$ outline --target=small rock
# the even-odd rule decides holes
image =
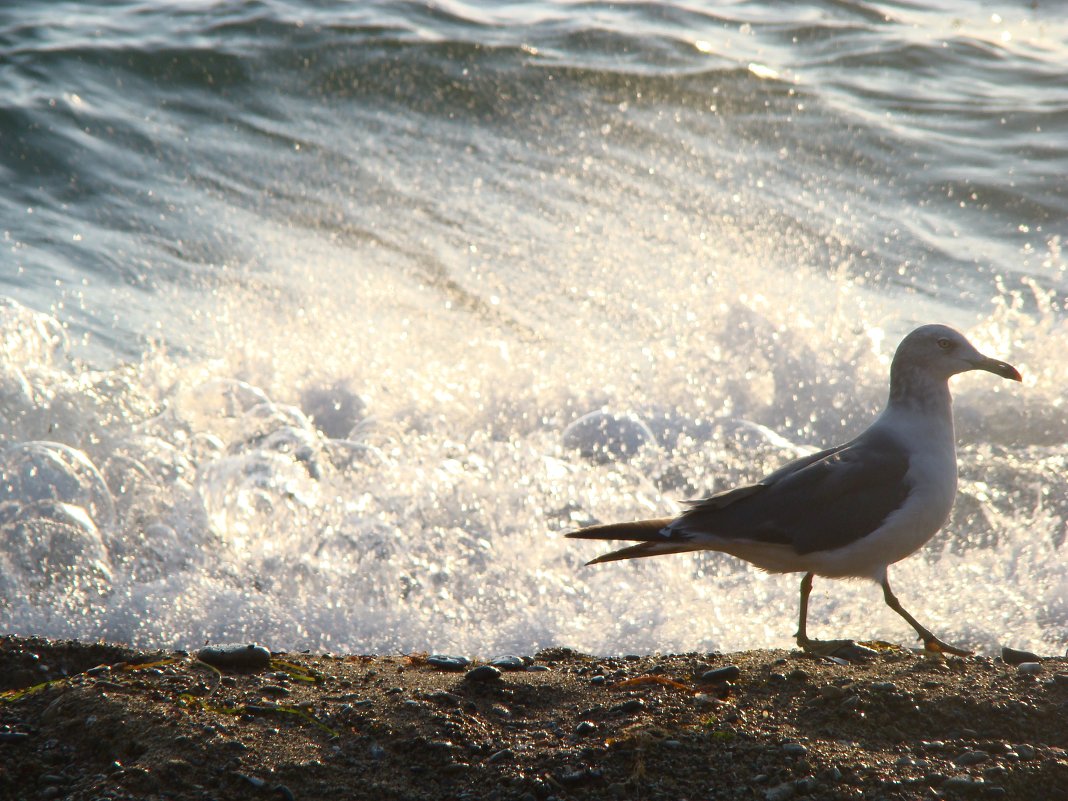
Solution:
[[[1027,661],[1017,664],[1017,672],[1022,675],[1028,675],[1032,676],[1040,674],[1043,669],[1041,663],[1034,661]]]
[[[512,719],[514,716],[513,712],[506,705],[499,703],[494,703],[491,707],[491,712],[495,715],[503,719],[508,720]]]
[[[721,706],[724,702],[718,699],[703,693],[698,693],[694,698],[695,705],[699,708],[715,708]]]
[[[960,767],[975,765],[989,760],[989,755],[982,751],[970,750],[964,752],[954,759],[952,763]]]
[[[1019,744],[1014,747],[1015,752],[1021,759],[1030,760],[1036,758],[1037,754],[1037,750],[1034,746],[1027,744]]]
[[[456,707],[460,705],[462,701],[461,697],[453,693],[441,690],[426,695],[427,699],[443,706]]]
[[[206,646],[197,651],[196,655],[199,660],[218,668],[242,670],[260,670],[269,666],[271,657],[269,650],[261,645],[253,644],[220,644],[222,645]]]
[[[881,692],[893,692],[897,690],[897,685],[892,682],[879,682],[872,684],[872,689]]]
[[[942,784],[940,789],[946,792],[975,793],[981,792],[985,786],[985,782],[981,779],[975,779],[965,776],[948,777]]]
[[[566,787],[576,787],[603,778],[603,772],[597,769],[591,769],[585,768],[580,770],[569,771],[556,775],[556,780],[562,785]]]
[[[592,677],[590,681],[593,685],[600,686],[605,684],[606,680],[605,676],[601,675],[597,675]]]
[[[633,698],[627,700],[611,709],[610,712],[616,714],[634,714],[643,711],[646,707],[644,700]]]
[[[731,664],[704,672],[700,677],[700,681],[711,683],[720,683],[737,681],[740,676],[740,668],[735,665]]]
[[[515,755],[513,750],[509,748],[505,748],[496,752],[489,757],[486,761],[489,764],[495,764],[503,761],[512,759]]]
[[[803,793],[812,793],[819,789],[819,782],[814,777],[808,776],[799,779],[795,782],[795,786],[798,792]]]
[[[259,691],[262,695],[277,697],[285,697],[290,695],[290,690],[279,685],[268,684],[261,687]]]
[[[517,671],[526,669],[526,662],[520,656],[508,654],[496,657],[489,662],[490,665],[502,671]]]
[[[797,788],[794,782],[784,782],[764,792],[765,801],[787,801],[795,796]]]
[[[806,755],[808,752],[808,748],[801,743],[793,742],[788,742],[782,745],[783,751],[788,755],[801,757]]]
[[[428,664],[439,669],[449,671],[460,671],[466,669],[470,664],[470,660],[461,656],[453,656],[438,654],[433,654],[426,659]]]
[[[1008,647],[1002,647],[1002,659],[1006,664],[1013,665],[1019,665],[1023,663],[1034,662],[1038,662],[1042,659],[1038,655],[1031,652],[1013,649]]]
[[[543,672],[551,670],[550,666],[538,664],[527,666],[526,670],[529,672]]]
[[[862,700],[860,696],[855,694],[851,694],[844,698],[839,705],[843,709],[855,709],[861,706]]]
[[[583,720],[576,725],[574,731],[575,735],[581,737],[589,736],[596,733],[597,729],[597,725],[589,721]]]
[[[502,673],[499,669],[491,665],[486,664],[475,667],[465,673],[465,680],[480,682],[500,680]]]

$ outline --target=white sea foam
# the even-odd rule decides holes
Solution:
[[[661,320],[609,333],[595,318],[580,321],[581,337],[553,328],[530,331],[447,308],[434,294],[366,283],[356,293],[382,304],[353,331],[352,295],[322,296],[312,314],[235,297],[221,360],[178,359],[151,348],[139,364],[94,372],[68,354],[59,321],[9,302],[3,308],[5,443],[0,459],[3,482],[0,628],[18,633],[112,639],[141,645],[196,646],[206,641],[261,640],[274,647],[359,651],[453,650],[482,655],[564,644],[595,652],[721,650],[790,645],[796,617],[797,577],[765,575],[719,554],[686,555],[584,568],[598,547],[561,538],[563,531],[593,521],[673,514],[677,501],[757,477],[808,447],[825,445],[860,429],[882,402],[887,361],[899,332],[832,314],[846,288],[826,284],[813,292],[806,315],[772,294],[737,302],[735,288],[711,289],[692,302],[716,309],[712,320],[678,309],[668,329]],[[891,569],[895,587],[906,606],[942,637],[992,651],[1001,644],[1059,653],[1068,634],[1062,561],[1066,511],[1063,390],[1068,332],[1057,316],[1006,295],[991,318],[968,329],[982,349],[1018,364],[1026,377],[1022,388],[980,374],[955,382],[960,429],[961,495],[951,524],[924,551]],[[857,636],[911,643],[911,633],[883,604],[874,584],[817,581],[810,619],[819,636]],[[639,317],[663,301],[636,295],[622,300]],[[831,330],[809,324],[821,303],[830,308]],[[644,447],[618,447],[627,436],[642,439]]]

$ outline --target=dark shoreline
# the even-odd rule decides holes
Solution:
[[[267,668],[219,671],[182,652],[140,652],[113,645],[5,637],[0,642],[0,799],[197,799],[524,799],[771,799],[1068,798],[1068,658],[1044,659],[1037,675],[986,657],[940,659],[891,648],[860,664],[841,664],[784,651],[601,658],[558,648],[541,651],[518,670],[448,671],[427,662],[426,655],[360,656],[274,655]]]

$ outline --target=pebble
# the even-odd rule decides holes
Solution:
[[[1006,664],[1013,665],[1019,665],[1023,663],[1034,662],[1039,662],[1041,657],[1031,652],[1013,649],[1008,647],[1002,647],[1002,659]]]
[[[831,684],[820,686],[819,691],[820,696],[829,700],[837,700],[845,697],[846,691],[841,687]]]
[[[263,695],[275,697],[285,697],[290,695],[290,690],[282,686],[278,685],[269,684],[261,687],[259,691]]]
[[[946,779],[941,785],[940,790],[948,792],[954,792],[973,793],[982,791],[986,784],[984,780],[980,779],[975,779],[965,776],[954,776]]]
[[[1022,675],[1028,675],[1033,676],[1041,673],[1043,669],[1041,663],[1034,661],[1027,661],[1017,664],[1017,672]]]
[[[1019,744],[1013,747],[1017,755],[1022,759],[1029,760],[1034,759],[1037,755],[1037,750],[1034,746],[1027,744]]]
[[[526,668],[528,672],[543,672],[548,671],[551,669],[548,665],[535,664],[529,666]]]
[[[591,683],[598,686],[606,684],[606,678],[602,675],[598,675],[591,678]]]
[[[256,644],[221,644],[223,645],[206,646],[197,651],[196,655],[199,660],[219,668],[234,669],[257,670],[269,667],[271,657],[270,652],[267,648]]]
[[[740,676],[740,668],[735,665],[731,664],[725,666],[704,672],[700,677],[700,681],[704,682],[715,683],[732,682],[737,680]]]
[[[643,711],[646,707],[645,703],[641,699],[633,698],[627,700],[611,709],[610,713],[633,714]]]
[[[787,801],[795,796],[797,787],[793,782],[784,782],[766,791],[764,796],[766,801]]]
[[[465,673],[465,680],[482,682],[499,680],[502,674],[501,670],[491,665],[486,664],[475,667]]]
[[[970,750],[962,753],[953,760],[953,764],[961,767],[975,765],[989,760],[989,755],[982,751]]]
[[[427,658],[427,663],[432,666],[443,670],[452,671],[460,671],[466,669],[470,664],[470,660],[465,657],[439,654],[433,654]]]
[[[809,776],[798,779],[794,784],[799,793],[812,793],[819,789],[819,782],[814,777]]]
[[[430,693],[427,697],[427,699],[443,706],[458,707],[462,701],[461,697],[453,693],[441,690]]]
[[[783,744],[782,748],[785,753],[792,756],[805,756],[808,752],[808,748],[801,743],[793,742],[788,742]]]
[[[1053,683],[1058,686],[1064,687],[1068,687],[1068,673],[1058,673],[1053,676]]]
[[[496,657],[489,662],[490,665],[502,671],[517,671],[526,669],[526,663],[522,657],[515,655],[508,654]]]
[[[581,737],[592,735],[597,732],[597,725],[589,721],[583,720],[576,725],[574,731],[575,735]]]
[[[503,761],[512,759],[515,755],[513,750],[509,748],[505,748],[494,753],[486,760],[488,764],[495,764]]]
[[[576,787],[603,778],[603,772],[598,769],[585,768],[571,771],[559,774],[555,777],[558,782],[566,787]]]

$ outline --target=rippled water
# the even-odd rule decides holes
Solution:
[[[788,646],[795,622],[797,577],[767,576],[715,553],[583,568],[598,546],[562,540],[561,532],[589,521],[671,514],[678,501],[759,477],[807,446],[825,446],[857,433],[883,404],[888,358],[901,335],[920,322],[946,321],[1025,373],[1022,387],[979,374],[955,379],[962,494],[946,531],[892,571],[901,601],[942,637],[990,651],[1002,643],[1061,653],[1068,638],[1066,394],[1068,175],[1068,23],[1054,6],[827,2],[708,4],[186,2],[30,4],[0,9],[0,229],[0,477],[0,630],[172,646],[260,638],[275,647],[363,651],[460,650],[482,655],[562,643],[599,653]],[[811,631],[911,642],[912,634],[868,583],[816,582]]]

